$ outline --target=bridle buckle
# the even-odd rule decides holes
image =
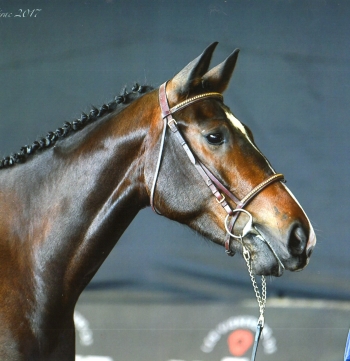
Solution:
[[[216,201],[220,204],[224,202],[225,201],[225,197],[224,194],[220,193],[220,194],[222,198],[220,199],[219,200],[216,196]]]
[[[173,129],[172,128],[172,126],[176,126],[177,124],[176,120],[172,117],[172,118],[168,120],[168,124],[169,128]]]

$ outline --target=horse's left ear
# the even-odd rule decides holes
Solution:
[[[227,87],[235,67],[239,52],[239,49],[235,49],[231,55],[224,61],[220,64],[213,68],[205,74],[202,78],[202,87],[209,91],[213,91],[223,93]]]
[[[191,90],[201,85],[202,76],[207,72],[209,67],[211,58],[214,51],[218,43],[219,42],[214,42],[205,49],[203,53],[191,62],[183,69],[176,75],[171,80],[171,88],[176,91],[177,94],[187,96]]]

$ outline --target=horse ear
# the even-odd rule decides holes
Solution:
[[[204,75],[202,81],[202,85],[205,89],[209,91],[213,91],[223,93],[227,87],[235,67],[239,52],[239,49],[235,49],[233,52],[226,60],[209,71]]]
[[[202,77],[208,70],[213,53],[218,43],[219,42],[214,42],[205,49],[202,54],[192,61],[176,75],[175,75],[171,81],[171,88],[179,94],[183,95],[189,93],[190,90],[202,83]]]

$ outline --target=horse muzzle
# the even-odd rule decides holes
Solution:
[[[285,236],[286,242],[279,241],[277,237],[272,235],[268,232],[259,227],[254,225],[243,240],[244,245],[250,250],[251,256],[252,268],[255,274],[262,275],[266,275],[281,276],[285,270],[294,271],[300,271],[306,267],[309,262],[310,257],[316,244],[316,237],[312,225],[307,231],[300,223],[296,222],[291,225],[289,230]]]

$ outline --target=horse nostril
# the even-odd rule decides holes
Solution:
[[[306,256],[309,258],[311,255],[314,249],[314,246],[312,246],[306,250]]]
[[[304,251],[307,241],[307,237],[306,233],[303,228],[299,225],[295,225],[292,229],[290,234],[289,243],[289,248],[292,254],[299,255]]]
[[[307,236],[304,231],[302,227],[301,226],[297,226],[299,227],[296,227],[294,231],[296,238],[298,238],[299,241],[303,243],[306,243],[307,239]]]

